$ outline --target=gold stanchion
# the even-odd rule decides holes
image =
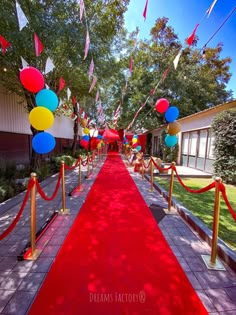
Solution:
[[[172,195],[173,191],[174,179],[174,172],[173,167],[175,166],[175,162],[172,162],[172,166],[170,180],[169,190],[168,205],[168,209],[169,213],[171,211]]]
[[[212,243],[211,254],[210,256],[206,255],[202,255],[202,257],[208,269],[221,270],[225,270],[225,268],[221,262],[217,259],[218,236],[219,224],[220,204],[220,191],[219,187],[220,187],[221,180],[218,176],[215,180],[216,185],[215,188],[214,212],[213,226]]]
[[[142,158],[142,180],[144,180],[144,158]]]
[[[89,179],[89,175],[90,169],[89,162],[90,156],[88,152],[87,163],[87,174],[86,179]]]
[[[29,260],[36,260],[39,255],[39,253],[36,249],[36,175],[37,177],[36,173],[31,173],[31,178],[34,182],[34,186],[32,187],[31,194],[31,251],[30,255],[25,259]]]
[[[153,184],[153,173],[154,169],[152,159],[150,162],[150,192],[153,192],[154,191]]]
[[[70,210],[66,208],[66,204],[65,189],[65,172],[64,161],[61,161],[62,173],[62,209],[60,210],[60,214],[66,215],[69,214]]]

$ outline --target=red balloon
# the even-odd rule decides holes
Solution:
[[[169,103],[167,99],[163,98],[162,98],[158,100],[155,105],[156,111],[160,113],[164,113],[168,108],[169,107]]]
[[[138,143],[135,143],[131,146],[135,149],[138,147]]]
[[[43,75],[41,73],[39,70],[33,67],[26,67],[20,71],[20,80],[25,89],[26,89],[31,92],[36,93],[43,89],[45,84]]]
[[[88,150],[89,142],[83,139],[80,140],[80,145],[87,150]]]

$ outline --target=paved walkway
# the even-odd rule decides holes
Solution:
[[[87,194],[93,183],[97,173],[102,165],[101,161],[89,180],[85,180],[86,168],[83,169],[83,190],[77,197],[66,197],[66,207],[71,209],[69,216],[58,216],[41,238],[37,244],[37,248],[43,250],[37,261],[17,261],[17,257],[28,242],[30,233],[29,204],[28,204],[20,221],[17,226],[7,238],[0,242],[0,314],[11,315],[22,315],[26,314],[50,267],[73,222],[86,198]],[[236,314],[236,275],[231,269],[226,266],[226,271],[208,271],[200,257],[201,254],[210,254],[210,247],[196,235],[177,214],[173,214],[164,216],[159,225],[168,242],[186,273],[189,279],[208,311],[212,315],[231,315]],[[149,191],[149,184],[146,180],[142,180],[139,174],[133,173],[133,169],[129,168],[130,173],[144,198],[148,206],[153,204],[157,204],[166,209],[167,204],[163,197],[158,193]],[[61,208],[61,195],[60,191],[56,198],[51,202],[46,202],[37,196],[37,226],[40,227],[53,212]],[[22,197],[17,198],[12,201],[5,204],[0,204],[0,233],[4,230],[14,217],[18,211],[22,201]],[[77,184],[78,180],[77,171],[71,171],[66,173],[66,190],[68,194]],[[49,196],[54,192],[57,176],[54,177],[44,183],[44,188]]]

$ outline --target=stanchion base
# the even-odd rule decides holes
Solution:
[[[201,255],[202,258],[207,268],[211,270],[226,271],[226,270],[224,266],[220,260],[218,259],[217,258],[215,264],[212,264],[210,260],[211,258],[211,256],[209,255]]]
[[[43,251],[41,250],[36,249],[34,253],[32,255],[32,251],[30,250],[27,256],[26,254],[24,258],[26,260],[30,260],[34,261],[37,260],[37,259],[41,253]]]
[[[70,213],[70,209],[66,209],[68,208],[64,209],[60,209],[59,214],[60,215],[69,215]]]
[[[81,185],[79,186],[78,186],[73,190],[69,193],[69,196],[76,196],[78,193],[83,191],[82,185]]]
[[[149,189],[149,192],[154,192],[154,189]]]
[[[164,212],[168,215],[172,215],[176,214],[176,210],[173,208],[172,207],[170,211],[169,212],[168,208],[163,208]]]

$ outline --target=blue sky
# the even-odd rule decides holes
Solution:
[[[154,26],[156,19],[164,16],[169,18],[169,25],[173,27],[183,45],[185,39],[190,35],[197,24],[201,22],[197,32],[199,38],[198,47],[202,48],[205,44],[215,32],[227,16],[236,5],[236,0],[218,0],[213,9],[209,18],[206,17],[202,20],[205,13],[214,0],[149,0],[146,22],[142,15],[146,1],[147,0],[130,0],[129,8],[125,15],[126,27],[130,33],[132,31],[138,26],[140,30],[140,38],[149,38],[150,29]],[[221,41],[224,45],[221,57],[231,57],[232,61],[230,69],[232,76],[228,86],[233,92],[234,98],[236,98],[236,10],[234,13],[213,39],[209,42],[208,47],[214,47]]]

